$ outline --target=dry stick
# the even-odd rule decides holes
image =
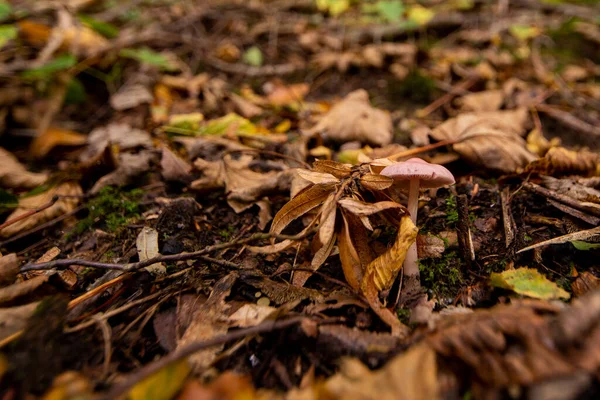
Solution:
[[[568,196],[557,193],[533,183],[529,182],[524,182],[523,185],[524,188],[533,192],[541,195],[555,200],[575,208],[594,215],[600,216],[600,209],[588,206],[587,205]]]
[[[457,236],[462,254],[467,266],[471,269],[472,264],[475,259],[475,255],[469,223],[468,201],[466,195],[463,194],[456,197],[458,218],[457,225]]]
[[[89,267],[104,269],[110,269],[128,272],[134,271],[156,263],[196,259],[208,253],[238,245],[246,244],[254,241],[272,238],[287,240],[299,240],[313,233],[315,229],[311,229],[298,235],[286,235],[267,233],[258,233],[244,239],[235,240],[225,243],[209,246],[201,250],[195,252],[170,255],[161,255],[142,261],[125,265],[121,264],[103,263],[79,259],[64,259],[35,264],[27,264],[20,269],[20,273],[34,270],[44,270],[65,268],[72,265],[79,265]]]
[[[574,116],[572,113],[558,109],[554,107],[542,104],[539,104],[535,106],[537,110],[545,113],[559,122],[574,130],[582,132],[592,136],[600,136],[600,128],[593,125]]]
[[[86,207],[86,205],[82,205],[71,211],[43,224],[37,226],[31,229],[27,230],[0,243],[0,248],[8,244],[21,239],[29,235],[45,229],[54,225],[74,215]]]
[[[128,375],[124,381],[113,386],[109,392],[99,397],[100,400],[110,400],[118,398],[126,393],[138,383],[154,374],[169,365],[175,362],[186,358],[197,352],[208,348],[244,338],[248,336],[271,332],[277,330],[281,330],[301,323],[307,317],[294,317],[289,319],[280,321],[266,321],[256,326],[231,332],[223,335],[217,336],[205,341],[192,343],[177,350],[156,361],[150,363],[142,367],[135,372]]]
[[[6,227],[40,212],[52,206],[59,200],[59,196],[54,195],[50,201],[39,207],[24,214],[18,216],[1,224],[0,225],[0,231]]]
[[[512,197],[509,192],[509,188],[507,187],[500,192],[501,201],[501,205],[503,220],[505,235],[505,247],[508,249],[513,243],[515,236],[515,224],[512,215],[510,207],[510,200]]]
[[[445,140],[432,144],[407,150],[399,152],[387,157],[388,159],[392,160],[396,160],[400,158],[407,157],[418,154],[438,148],[443,146],[456,144],[459,140]]]
[[[420,118],[424,118],[432,112],[453,99],[457,95],[466,90],[472,86],[480,79],[479,75],[475,75],[461,82],[454,86],[452,90],[434,101],[424,108],[416,112],[416,116]]]

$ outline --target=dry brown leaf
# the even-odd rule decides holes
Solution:
[[[268,397],[265,397],[257,395],[250,378],[236,374],[230,371],[225,371],[209,384],[204,385],[194,380],[190,380],[185,386],[177,398],[177,400],[250,400],[271,399],[275,400],[279,397],[274,393],[270,393]]]
[[[164,179],[168,181],[176,181],[185,182],[189,180],[192,167],[186,161],[182,159],[167,147],[162,147],[161,168],[161,172]]]
[[[134,108],[142,104],[150,104],[153,102],[154,98],[151,91],[145,86],[141,84],[134,84],[121,87],[117,93],[113,94],[110,98],[110,104],[112,108],[118,111],[122,111]]]
[[[274,106],[281,107],[303,101],[304,97],[309,93],[309,85],[305,83],[294,84],[287,86],[280,83],[279,84],[275,84],[267,94],[267,99],[270,104]]]
[[[319,172],[312,171],[304,169],[297,169],[296,172],[300,177],[311,183],[316,184],[327,184],[338,183],[339,179],[331,174],[327,173]]]
[[[76,132],[64,129],[50,127],[43,133],[35,138],[30,145],[29,151],[32,156],[38,159],[44,158],[51,150],[58,146],[77,146],[85,144],[87,141],[87,136],[81,134]]]
[[[464,113],[443,123],[432,130],[431,135],[437,140],[455,140],[459,142],[453,145],[454,150],[468,161],[478,166],[509,173],[523,167],[535,159],[534,155],[527,150],[525,141],[521,136],[525,131],[525,126],[528,120],[528,112],[524,107],[514,110],[472,113]]]
[[[178,76],[168,75],[163,75],[161,78],[161,83],[171,88],[183,91],[188,91],[190,98],[196,98],[200,93],[204,85],[210,80],[210,76],[206,73],[202,73],[195,76],[191,76],[184,74]]]
[[[90,194],[96,194],[103,188],[107,186],[124,186],[131,183],[135,179],[149,170],[155,157],[157,155],[147,150],[135,154],[123,153],[119,155],[119,165],[115,170],[99,179],[90,190]]]
[[[144,261],[160,255],[158,245],[158,232],[156,229],[146,226],[139,233],[136,240],[136,245],[139,261]],[[153,274],[162,274],[166,272],[166,266],[162,263],[156,263],[143,268],[147,271]]]
[[[267,318],[271,314],[277,310],[277,309],[273,307],[250,303],[246,303],[231,315],[229,316],[228,320],[231,327],[236,327],[245,328],[257,325]]]
[[[349,177],[351,175],[353,166],[350,164],[345,164],[329,160],[316,160],[313,165],[313,172],[318,172],[323,173],[330,174],[340,179]]]
[[[575,281],[571,285],[571,287],[575,296],[579,297],[591,291],[597,290],[600,286],[600,279],[588,271],[585,271],[579,275]]]
[[[567,149],[563,147],[553,147],[548,150],[544,157],[533,161],[523,169],[525,173],[533,172],[548,175],[556,175],[575,174],[589,176],[600,175],[600,154],[584,149],[577,151]]]
[[[396,356],[386,364],[381,370],[371,371],[358,360],[347,359],[342,363],[340,372],[327,380],[323,385],[323,397],[310,397],[315,388],[304,389],[310,393],[305,397],[299,397],[297,392],[290,393],[287,400],[304,399],[331,398],[349,400],[434,400],[439,399],[440,394],[437,368],[436,355],[432,348],[424,343],[413,346],[410,350]]]
[[[367,267],[361,285],[361,290],[366,293],[368,286],[374,285],[379,291],[387,289],[391,286],[402,266],[409,247],[415,240],[417,236],[418,230],[408,215],[404,215],[401,219],[400,225],[396,239],[393,245],[384,253],[371,262]]]
[[[379,191],[384,190],[390,188],[393,184],[393,179],[389,177],[383,175],[377,174],[365,174],[360,177],[360,181],[361,185],[370,190]]]
[[[31,295],[35,291],[43,285],[48,281],[49,277],[48,275],[40,275],[42,276],[37,276],[31,279],[20,282],[1,288],[0,289],[0,305],[11,303],[17,299],[22,297]]]
[[[36,302],[25,305],[8,308],[0,308],[0,341],[19,331],[25,328],[29,319],[34,313],[39,303]]]
[[[270,231],[275,234],[279,234],[293,221],[323,203],[335,188],[335,184],[316,184],[302,191],[282,207],[279,212],[275,215]]]
[[[321,119],[315,126],[306,132],[310,136],[323,134],[332,140],[339,142],[360,141],[379,146],[385,145],[391,143],[393,132],[392,121],[390,115],[384,111],[372,107],[369,103],[369,95],[365,90],[359,89],[349,94],[326,114]]]
[[[368,243],[368,237],[365,229],[358,218],[349,213],[342,212],[342,218],[343,224],[338,235],[338,243],[340,259],[345,278],[349,285],[355,290],[359,290],[365,269],[372,259],[372,251]]]
[[[226,333],[228,329],[228,325],[224,314],[229,307],[225,301],[237,279],[236,275],[232,273],[224,277],[215,283],[213,290],[207,301],[197,308],[193,314],[191,322],[177,343],[177,347],[180,348],[192,343],[211,339],[216,336]],[[208,349],[194,353],[188,360],[196,372],[201,372],[213,362],[217,354],[223,347],[223,345],[212,347]]]
[[[11,153],[0,147],[0,158],[3,162],[0,162],[0,186],[8,188],[34,188],[43,184],[47,179],[47,175],[42,173],[37,173],[29,172]]]
[[[153,148],[152,139],[148,132],[138,129],[133,128],[129,125],[121,123],[112,123],[106,126],[94,129],[88,136],[88,147],[82,155],[81,160],[85,162],[92,160],[99,156],[105,150],[107,146],[116,146],[120,151],[131,150],[138,148]]]
[[[7,221],[13,219],[38,208],[50,202],[54,196],[70,196],[60,198],[51,206],[43,210],[6,227],[0,230],[0,236],[5,237],[9,237],[48,221],[54,218],[74,210],[83,194],[81,187],[76,183],[72,182],[68,182],[52,188],[41,194],[19,199],[19,207],[7,217]]]
[[[15,281],[17,276],[19,272],[19,264],[18,259],[16,253],[11,253],[1,256],[0,257],[0,287],[5,286],[11,284]]]
[[[473,93],[463,96],[457,100],[460,106],[462,111],[482,112],[483,111],[498,111],[504,102],[505,95],[503,90],[499,89],[489,90]]]
[[[406,208],[401,204],[391,201],[384,201],[373,203],[368,203],[358,200],[350,198],[344,198],[337,201],[341,206],[353,214],[359,216],[367,216],[375,214],[381,212],[385,210],[394,209],[399,209],[406,212]]]

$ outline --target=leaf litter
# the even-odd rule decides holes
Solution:
[[[599,359],[598,245],[600,214],[599,102],[597,4],[582,1],[496,2],[311,1],[283,2],[65,2],[0,2],[0,79],[6,84],[0,95],[0,393],[6,398],[152,398],[347,399],[523,398],[597,396]],[[409,192],[380,173],[384,167],[415,157],[444,165],[456,176],[456,185],[417,191],[418,220],[413,224],[407,210]],[[413,294],[403,272],[404,257],[412,243],[417,247],[420,289]]]

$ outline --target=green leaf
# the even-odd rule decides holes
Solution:
[[[514,24],[509,27],[509,31],[511,35],[518,39],[522,41],[526,41],[533,38],[538,36],[541,34],[541,30],[537,27],[533,26],[525,25]]]
[[[230,113],[220,118],[211,120],[207,122],[205,126],[201,127],[198,131],[200,135],[208,135],[221,136],[227,133],[231,133],[240,136],[250,136],[258,134],[268,134],[268,132],[263,128],[257,126],[247,119],[246,119],[235,113]]]
[[[47,79],[52,77],[54,73],[65,70],[74,66],[78,62],[75,56],[70,54],[66,54],[57,57],[44,65],[44,66],[27,70],[22,72],[21,75],[23,78],[30,79]]]
[[[153,375],[135,385],[131,390],[127,398],[130,400],[169,400],[173,398],[181,388],[191,370],[186,359],[168,365]]]
[[[543,300],[560,299],[560,298],[567,299],[570,297],[569,293],[561,288],[555,283],[549,280],[535,269],[527,268],[520,268],[518,269],[505,271],[501,273],[492,273],[490,277],[490,286],[507,289],[521,295]]]
[[[87,99],[87,95],[84,87],[80,80],[74,78],[68,83],[65,99],[65,104],[80,104],[84,103]]]
[[[413,22],[420,26],[426,25],[435,15],[435,12],[430,9],[418,5],[412,7],[408,10],[407,15],[408,20]]]
[[[587,251],[595,249],[600,248],[600,243],[592,243],[584,241],[574,240],[576,241],[571,241],[571,242],[576,249],[582,251]]]
[[[258,67],[263,65],[263,55],[261,51],[258,47],[254,46],[253,46],[247,50],[243,55],[243,59],[246,64],[253,66]]]
[[[384,19],[390,22],[401,22],[404,11],[404,6],[401,0],[380,0],[375,4],[375,8],[378,14]]]
[[[8,3],[4,1],[0,1],[0,21],[3,21],[9,18],[13,12],[12,6]]]
[[[135,49],[127,48],[123,49],[118,53],[121,57],[133,59],[141,63],[157,67],[165,71],[173,71],[177,70],[177,67],[171,63],[171,61],[164,55],[156,52],[148,48],[143,48]]]
[[[94,30],[109,39],[117,37],[119,33],[119,29],[115,26],[109,23],[98,20],[86,15],[79,15],[78,17],[83,24]]]
[[[18,35],[18,31],[16,27],[12,25],[0,25],[0,49],[5,45],[11,40],[15,39]]]

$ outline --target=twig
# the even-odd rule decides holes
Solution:
[[[479,75],[475,75],[459,83],[453,87],[451,91],[440,97],[434,101],[424,108],[417,111],[416,116],[420,118],[423,118],[429,115],[429,114],[450,101],[459,94],[470,88],[472,86],[480,79]]]
[[[4,228],[24,219],[29,217],[46,209],[51,207],[53,205],[59,200],[59,196],[55,195],[50,201],[35,209],[23,214],[16,217],[1,224],[0,225],[0,230],[4,229]]]
[[[244,239],[235,240],[225,243],[213,245],[194,252],[171,255],[160,255],[146,260],[128,264],[103,263],[79,259],[64,259],[35,264],[27,264],[20,269],[20,272],[25,272],[35,270],[62,269],[74,265],[104,269],[110,269],[128,272],[134,271],[156,263],[165,262],[182,261],[196,259],[211,252],[239,245],[243,245],[255,241],[273,238],[285,240],[299,240],[313,233],[315,229],[311,229],[296,235],[286,235],[267,233],[258,233]]]
[[[457,201],[457,210],[458,214],[457,229],[457,236],[465,264],[471,269],[472,264],[475,259],[475,253],[469,223],[468,201],[466,195],[462,194],[456,197]]]
[[[432,144],[403,151],[392,155],[387,157],[392,160],[396,160],[400,158],[406,157],[418,154],[448,145],[451,145],[457,143],[457,140],[445,140]]]
[[[117,384],[108,392],[99,398],[101,400],[110,400],[118,398],[126,393],[138,383],[154,374],[169,365],[177,361],[184,359],[197,352],[208,348],[244,338],[250,336],[284,329],[300,323],[307,318],[302,316],[280,321],[267,321],[253,327],[242,329],[224,334],[205,341],[192,343],[173,352],[158,360],[144,366],[135,372],[129,375],[121,382]]]
[[[540,104],[536,106],[537,110],[545,113],[559,122],[568,127],[574,130],[584,133],[588,135],[596,136],[600,136],[600,128],[586,122],[576,117],[571,113],[546,105]]]
[[[555,200],[563,203],[572,207],[586,212],[600,217],[600,208],[596,208],[588,206],[584,203],[578,201],[568,196],[557,193],[533,183],[529,182],[524,182],[523,185],[524,188],[533,192],[541,195]]]

